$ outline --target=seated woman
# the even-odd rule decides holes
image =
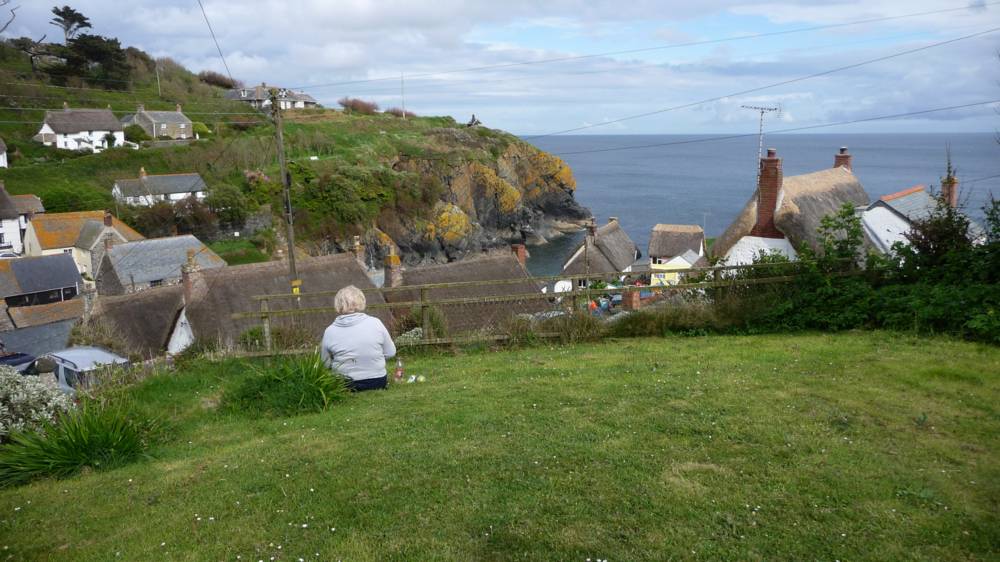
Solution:
[[[385,359],[395,356],[396,349],[389,333],[379,319],[363,313],[366,306],[366,300],[362,291],[351,285],[340,290],[335,296],[334,305],[338,315],[335,320],[325,331],[322,339],[320,353],[325,364],[338,373],[346,378],[350,389],[356,391],[385,388],[387,383]]]

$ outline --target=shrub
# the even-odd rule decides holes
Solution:
[[[304,356],[279,359],[263,367],[253,367],[251,372],[233,388],[225,390],[221,403],[223,410],[252,417],[263,416],[290,416],[323,411],[347,395],[346,381],[327,367],[316,353]]]
[[[137,143],[150,140],[152,139],[141,126],[137,124],[132,124],[125,127],[124,132],[125,139],[130,142]]]
[[[233,89],[243,87],[243,82],[231,78],[218,72],[205,70],[199,73],[197,78],[203,83],[226,89]]]
[[[9,367],[3,366],[0,369],[0,442],[4,441],[10,433],[22,431],[36,431],[42,427],[45,422],[53,420],[58,413],[68,411],[72,406],[72,401],[62,392],[53,386],[46,385],[38,376],[24,376]]]
[[[355,98],[345,97],[337,101],[343,107],[345,111],[367,115],[375,114],[378,111],[379,107],[377,103],[373,101],[367,101]]]
[[[383,112],[396,117],[401,117],[412,118],[417,117],[415,113],[399,108],[394,107],[388,109]]]
[[[559,332],[561,343],[572,343],[584,341],[595,341],[606,334],[606,325],[598,318],[586,312],[579,311],[573,313],[546,320],[540,323],[540,332]]]
[[[54,422],[46,421],[40,430],[12,433],[10,443],[0,449],[0,487],[21,485],[41,477],[68,477],[87,467],[97,470],[118,467],[141,457],[147,449],[158,427],[157,423],[140,415],[130,401],[120,397],[114,400],[85,399],[78,407],[58,415]]]
[[[212,132],[206,124],[201,122],[192,122],[192,132],[198,136],[198,137],[203,138],[212,134]]]

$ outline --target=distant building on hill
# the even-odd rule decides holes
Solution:
[[[217,268],[226,266],[226,262],[193,235],[184,235],[115,244],[105,254],[95,278],[99,295],[120,295],[137,292],[155,287],[179,283],[182,278],[182,268],[192,257],[196,266],[204,270]]]
[[[35,216],[28,224],[24,240],[25,255],[38,256],[61,254],[69,254],[82,274],[91,275],[97,270],[107,248],[118,243],[142,240],[143,236],[109,213],[102,211],[85,211],[65,213],[48,213]]]
[[[656,224],[652,230],[648,250],[650,265],[650,283],[653,287],[675,284],[680,281],[680,275],[673,271],[688,269],[695,267],[707,267],[705,236],[702,227],[697,225]]]
[[[319,107],[318,102],[310,95],[300,92],[295,92],[290,89],[267,85],[263,83],[257,86],[237,88],[227,91],[224,97],[228,100],[245,102],[256,109],[262,109],[271,107],[271,97],[270,90],[274,88],[278,90],[279,109],[298,109]]]
[[[122,124],[114,115],[110,109],[71,109],[65,103],[62,111],[47,111],[41,128],[34,138],[45,145],[68,150],[85,150],[97,153],[115,146],[123,146],[125,142]]]
[[[819,248],[818,228],[823,218],[839,211],[846,202],[853,206],[868,205],[869,199],[863,187],[852,172],[851,155],[843,147],[834,159],[834,168],[785,178],[782,173],[782,162],[775,149],[768,149],[767,155],[761,158],[759,183],[754,195],[734,221],[714,243],[711,253],[725,259],[726,265],[746,265],[762,254],[777,253],[797,260],[796,248],[809,247],[815,250]]]
[[[136,113],[127,115],[120,120],[124,128],[133,125],[138,125],[151,137],[156,139],[165,137],[174,140],[192,139],[198,137],[193,131],[193,122],[183,114],[181,105],[177,103],[175,111],[146,110],[143,104],[139,104]]]
[[[140,168],[138,178],[115,180],[112,190],[112,194],[116,199],[130,205],[151,206],[160,201],[177,202],[193,196],[200,200],[206,197],[208,188],[203,178],[197,173],[186,173],[151,175],[147,174],[144,168]]]
[[[564,265],[562,271],[562,275],[608,274],[617,273],[631,273],[640,269],[648,270],[647,264],[640,261],[641,253],[637,246],[621,227],[617,217],[610,217],[608,223],[598,228],[593,225],[587,226],[587,233],[583,242],[574,252]],[[577,285],[586,286],[586,280],[580,280]]]

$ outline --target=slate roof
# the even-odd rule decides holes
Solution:
[[[919,185],[902,191],[880,197],[880,201],[886,204],[895,211],[905,217],[911,222],[928,218],[936,210],[937,202],[926,190],[925,186]]]
[[[16,307],[8,307],[8,313],[15,327],[24,328],[68,320],[76,320],[82,317],[84,313],[84,302],[82,298],[76,298],[65,301],[41,305]]]
[[[635,244],[622,228],[617,220],[613,220],[596,229],[593,246],[587,249],[585,259],[584,252],[580,251],[587,242],[586,238],[563,268],[563,274],[579,274],[592,273],[613,273],[623,271],[635,262],[641,254]],[[589,268],[585,262],[589,261]]]
[[[648,256],[654,258],[671,258],[690,250],[698,254],[703,250],[705,236],[702,227],[698,225],[656,224],[652,230],[648,248]]]
[[[779,199],[779,204],[774,215],[774,221],[778,230],[784,234],[794,247],[807,246],[818,250],[819,244],[817,229],[825,216],[838,212],[845,202],[855,206],[868,206],[869,198],[862,185],[850,170],[845,167],[837,167],[806,174],[784,177]],[[731,225],[716,240],[711,249],[712,255],[723,256],[744,236],[748,236],[756,221],[757,209],[757,189]]]
[[[183,307],[183,286],[175,284],[121,296],[102,296],[97,299],[90,321],[94,323],[106,323],[128,351],[147,358],[161,355],[164,351],[177,319]]]
[[[67,254],[0,260],[0,299],[18,295],[34,293],[76,286],[82,282],[79,272],[71,255]]]
[[[63,321],[41,325],[0,333],[0,341],[4,341],[7,351],[26,353],[37,357],[49,353],[69,348],[69,339],[76,320],[65,320]]]
[[[157,123],[178,124],[192,124],[191,120],[181,112],[175,111],[164,111],[146,110],[141,113],[147,116]]]
[[[5,189],[3,182],[0,182],[0,219],[5,220],[17,220],[19,217],[19,213],[17,204]]]
[[[45,115],[44,122],[49,125],[55,133],[67,134],[85,131],[123,131],[122,123],[115,117],[111,110],[105,109],[63,109],[65,110],[47,111]]]
[[[14,195],[10,197],[14,202],[19,214],[24,215],[31,213],[36,214],[44,213],[45,209],[41,200],[37,195],[29,194],[24,194],[22,195]]]
[[[95,229],[94,221],[99,226],[103,225],[105,213],[101,211],[83,211],[64,213],[44,213],[33,218],[30,224],[36,235],[43,250],[73,247],[91,240]],[[117,218],[112,218],[112,227],[124,237],[126,241],[142,240],[143,236]],[[87,248],[92,246],[79,246]]]
[[[136,197],[150,195],[162,195],[184,193],[192,193],[207,190],[207,185],[199,173],[180,173],[177,174],[148,175],[144,177],[131,179],[117,179],[114,184],[121,190],[122,197]]]
[[[225,266],[226,262],[195,237],[191,235],[150,239],[114,245],[107,254],[108,262],[122,284],[126,285],[132,282],[145,283],[156,280],[167,280],[180,278],[182,265],[186,263],[189,250],[194,250],[196,263],[203,269],[211,269]]]
[[[524,280],[523,283],[484,285],[428,289],[428,299],[432,301],[439,300],[497,296],[536,295],[541,293],[542,285],[533,279],[512,252],[500,251],[495,253],[444,264],[411,268],[402,271],[403,287],[422,285],[471,281]],[[544,299],[491,303],[475,303],[456,305],[442,305],[438,306],[446,325],[447,335],[454,336],[463,332],[500,325],[517,314],[538,312],[550,308]],[[392,302],[418,301],[420,297],[418,290],[404,291],[384,291],[385,301]],[[411,313],[409,309],[393,309],[393,313],[399,321]]]
[[[257,85],[251,87],[241,88],[237,88],[227,91],[224,95],[225,99],[229,100],[244,101],[263,101],[270,98],[270,89],[275,88],[284,93],[283,99],[298,101],[302,101],[308,103],[317,103],[315,99],[309,94],[298,92],[275,86],[265,85]],[[243,90],[247,91],[247,97],[240,96]]]

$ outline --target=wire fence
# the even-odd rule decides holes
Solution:
[[[611,324],[637,311],[744,302],[783,290],[802,275],[802,263],[765,263],[743,266],[727,266],[547,277],[520,277],[365,289],[368,313],[381,319],[392,335],[398,347],[501,341],[525,337],[540,338],[565,337],[571,319],[585,318],[589,322]],[[315,347],[322,332],[338,315],[333,302],[335,291],[295,294],[274,294],[253,296],[257,311],[232,314],[232,319],[240,324],[243,331],[238,352],[265,355]],[[657,273],[656,286],[650,284],[651,273]]]

